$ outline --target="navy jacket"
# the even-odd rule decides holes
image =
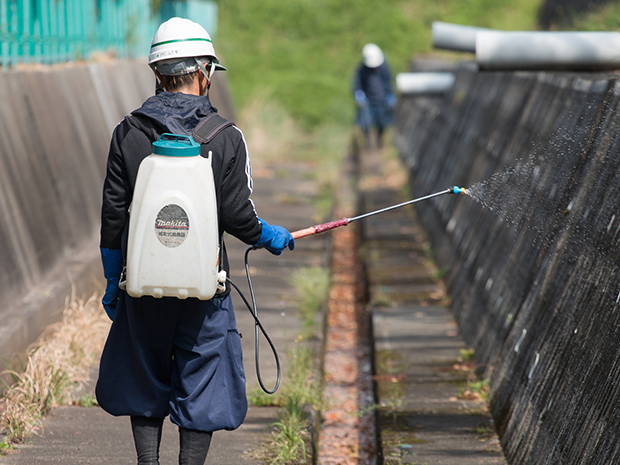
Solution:
[[[387,96],[393,93],[391,81],[391,72],[388,64],[385,61],[382,65],[376,68],[370,68],[361,63],[355,74],[353,85],[353,93],[358,90],[362,90],[371,104],[386,104]]]

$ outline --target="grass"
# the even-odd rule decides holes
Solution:
[[[308,450],[311,446],[310,442],[311,436],[309,431],[312,426],[309,409],[320,410],[323,402],[318,375],[318,368],[316,364],[317,357],[314,351],[304,342],[296,343],[293,349],[287,351],[287,364],[286,381],[282,386],[280,392],[272,396],[267,395],[257,388],[248,394],[248,399],[254,406],[279,406],[278,420],[272,425],[273,429],[271,442],[265,447],[259,450],[256,454],[262,461],[275,465],[284,465],[305,464],[308,457]]]
[[[453,369],[467,373],[467,380],[464,385],[459,388],[458,398],[463,400],[482,401],[488,404],[490,393],[490,382],[488,378],[481,378],[479,375],[478,365],[476,365],[475,354],[475,350],[470,347],[465,349],[460,349],[460,356],[457,361],[458,363],[453,365]]]
[[[307,457],[307,444],[310,438],[309,431],[309,415],[305,407],[309,406],[319,410],[321,403],[321,392],[316,374],[318,370],[314,362],[316,355],[306,344],[298,344],[293,350],[288,352],[288,381],[283,387],[281,406],[278,421],[274,424],[275,430],[273,434],[273,445],[274,456],[270,463],[280,465],[295,463],[300,460],[305,461]]]
[[[432,50],[431,26],[434,21],[444,21],[462,24],[511,30],[532,30],[536,28],[537,14],[542,0],[387,0],[380,2],[365,0],[264,0],[259,2],[248,0],[223,0],[219,2],[218,35],[215,41],[215,48],[228,70],[227,74],[237,108],[247,108],[257,95],[269,95],[268,100],[282,106],[288,114],[306,130],[312,131],[325,124],[351,125],[354,113],[354,106],[350,91],[354,70],[360,60],[362,46],[368,42],[376,43],[384,50],[394,73],[406,71],[413,56],[432,52],[437,55],[470,59],[471,55],[446,54]]]
[[[620,30],[620,4],[617,2],[613,2],[595,9],[586,14],[573,18],[573,25],[572,29],[576,30],[593,31],[616,31]]]
[[[320,410],[322,405],[322,394],[318,374],[317,355],[305,340],[309,337],[300,336],[296,338],[294,347],[287,351],[286,375],[287,381],[283,384],[279,393],[270,397],[258,388],[248,393],[248,401],[256,406],[280,406],[277,421],[272,425],[274,429],[271,443],[260,454],[264,460],[274,465],[306,463],[310,439],[311,420],[308,409]],[[298,312],[306,333],[311,332],[314,325],[316,314],[326,300],[330,283],[329,272],[320,267],[312,267],[297,269],[290,279],[291,285],[296,289],[298,296]]]
[[[94,405],[92,396],[80,395],[80,389],[88,378],[90,371],[103,347],[109,321],[99,303],[100,296],[96,294],[86,300],[73,298],[63,312],[63,321],[49,328],[46,332],[28,352],[25,361],[18,363],[18,367],[4,371],[12,378],[12,384],[6,386],[6,391],[1,400],[0,425],[6,437],[0,445],[0,452],[9,450],[14,444],[18,444],[40,427],[40,418],[54,406],[61,404],[74,403],[81,405]]]
[[[468,381],[467,386],[461,388],[458,398],[466,400],[480,400],[486,402],[488,401],[489,393],[489,379],[477,379]]]
[[[311,329],[314,325],[317,313],[321,308],[327,297],[330,284],[330,276],[329,271],[322,267],[317,266],[296,269],[289,279],[289,283],[294,287],[298,297],[298,313],[301,319],[305,329]]]
[[[465,349],[460,349],[460,361],[466,363],[475,361],[475,350],[471,348],[467,348]]]
[[[255,405],[276,405],[280,407],[278,421],[273,424],[274,429],[272,441],[265,454],[270,464],[277,465],[306,463],[310,437],[309,430],[312,426],[310,420],[308,409],[320,410],[322,405],[322,393],[318,374],[317,355],[305,340],[309,337],[300,335],[296,340],[293,348],[287,351],[286,376],[288,381],[283,383],[280,394],[269,399],[263,392],[252,391],[248,399]],[[290,280],[299,297],[298,311],[306,333],[311,332],[314,325],[316,314],[326,300],[330,283],[329,272],[320,267],[297,269]]]

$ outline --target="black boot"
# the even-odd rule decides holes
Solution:
[[[206,432],[179,427],[180,442],[179,465],[204,465],[209,449],[212,436],[212,432]]]
[[[152,418],[131,416],[131,424],[137,453],[138,465],[159,465],[159,449],[161,440],[163,423],[164,418]]]

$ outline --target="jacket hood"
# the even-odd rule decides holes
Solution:
[[[162,92],[147,99],[140,108],[131,113],[134,115],[142,115],[151,119],[166,132],[174,134],[187,135],[191,135],[192,131],[200,121],[202,119],[211,113],[218,112],[216,108],[212,106],[209,100],[206,96],[198,96],[180,93]]]

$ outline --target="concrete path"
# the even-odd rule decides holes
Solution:
[[[57,463],[65,465],[110,463],[119,464],[134,464],[136,459],[129,419],[125,417],[115,418],[105,413],[100,408],[62,407],[53,410],[45,419],[40,435],[31,437],[15,452],[0,459],[0,464],[40,465]],[[327,262],[327,235],[299,240],[293,252],[287,250],[278,258],[265,251],[250,252],[250,263],[259,311],[259,318],[271,337],[277,349],[282,363],[286,365],[286,351],[300,332],[300,322],[295,313],[295,293],[286,278],[298,267],[322,265]],[[300,229],[313,224],[311,200],[316,193],[316,184],[306,175],[310,169],[307,165],[278,163],[278,167],[264,166],[254,170],[255,192],[253,198],[260,216],[271,224],[280,224],[292,230]],[[221,465],[260,464],[254,452],[271,437],[270,426],[277,418],[277,408],[251,407],[244,424],[234,432],[215,432],[207,462]],[[242,335],[245,368],[249,392],[257,387],[254,357],[254,321],[239,297],[235,293],[234,300],[239,330]],[[232,279],[250,299],[245,276],[243,258],[247,246],[232,237],[225,239],[230,258]],[[178,435],[175,425],[166,420],[161,449],[161,464],[178,464]],[[275,363],[269,347],[263,339],[260,346],[260,366],[265,385],[271,389],[275,380]]]
[[[370,281],[370,306],[374,328],[378,426],[383,454],[378,463],[456,464],[463,465],[505,463],[483,402],[458,399],[460,388],[465,385],[467,372],[459,369],[458,357],[464,344],[446,306],[448,301],[442,286],[432,277],[438,275],[427,255],[424,235],[411,209],[404,208],[363,220],[363,252]],[[113,418],[98,408],[60,407],[45,418],[40,435],[31,437],[18,451],[0,459],[0,464],[135,464],[135,452],[128,418]],[[282,362],[286,363],[285,351],[299,334],[300,322],[295,315],[295,295],[286,278],[299,266],[326,266],[330,233],[298,240],[294,252],[286,251],[279,258],[260,250],[249,254],[261,319],[278,349]],[[302,164],[280,164],[276,167],[266,165],[255,169],[255,202],[260,215],[270,223],[280,224],[292,230],[304,228],[316,222],[310,202],[318,187],[307,175],[310,168]],[[234,432],[216,432],[207,463],[259,465],[255,452],[271,438],[270,426],[277,418],[276,408],[251,407],[244,425]],[[400,194],[403,181],[396,161],[382,158],[387,152],[362,153],[361,211],[368,211],[404,200]],[[249,392],[257,387],[254,365],[254,323],[240,299],[235,295],[235,306],[244,349],[244,359]],[[232,237],[226,240],[232,266],[232,279],[246,292],[243,255],[247,247]],[[178,438],[175,426],[166,420],[161,450],[161,464],[177,464]],[[262,340],[260,357],[262,374],[268,387],[275,381],[275,365],[268,347]]]
[[[417,221],[412,207],[405,207],[362,220],[363,245],[370,288],[370,309],[373,321],[377,398],[379,406],[377,416],[385,464],[440,464],[463,465],[505,463],[484,402],[458,399],[460,390],[465,387],[470,366],[458,360],[465,345],[447,308],[448,299],[441,284],[437,279],[438,272],[429,258],[424,232]],[[404,182],[400,165],[384,151],[361,153],[361,212],[367,212],[405,201],[401,189]],[[415,192],[413,198],[429,193]]]

